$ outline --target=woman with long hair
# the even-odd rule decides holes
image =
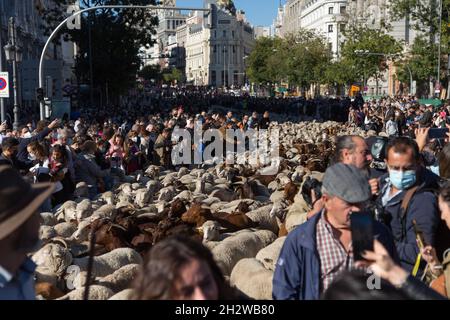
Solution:
[[[189,238],[176,236],[166,239],[158,243],[149,251],[143,268],[140,272],[134,283],[135,295],[134,299],[141,300],[220,300],[235,299],[237,296],[226,282],[210,251],[200,243]]]

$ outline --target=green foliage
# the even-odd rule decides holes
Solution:
[[[389,9],[394,19],[400,19],[408,17],[412,23],[414,29],[419,31],[423,34],[416,38],[407,59],[400,64],[400,70],[399,79],[405,78],[405,64],[409,64],[415,80],[423,83],[436,78],[437,74],[439,27],[439,0],[424,1],[422,0],[397,0],[391,2]],[[441,80],[442,82],[448,75],[448,60],[447,58],[450,53],[450,24],[450,0],[442,0],[442,17],[441,40]]]
[[[268,83],[279,83],[285,81],[292,85],[306,87],[312,83],[322,83],[325,79],[325,71],[331,59],[331,52],[327,45],[326,40],[312,31],[306,30],[301,30],[297,33],[288,35],[286,38],[268,38],[264,37],[257,40],[255,47],[248,59],[248,65],[247,74],[252,82],[263,84]]]
[[[377,77],[382,72],[387,69],[386,56],[380,55],[372,55],[375,53],[395,56],[399,56],[402,51],[402,44],[389,35],[382,29],[372,29],[362,25],[349,25],[345,30],[344,35],[346,39],[342,46],[341,53],[341,63],[348,66],[354,66],[352,74],[349,78],[363,78],[367,79],[371,77]],[[362,55],[354,52],[358,50],[368,51],[373,54],[366,54]]]
[[[134,86],[140,62],[138,55],[140,48],[144,46],[149,47],[154,43],[155,27],[159,20],[147,10],[98,9],[82,15],[80,30],[69,30],[65,28],[61,31],[64,38],[75,42],[79,49],[76,59],[75,72],[80,83],[90,83],[89,34],[89,28],[91,32],[91,44],[94,87],[104,90],[107,84],[111,92],[116,98],[122,93]],[[40,11],[46,23],[46,33],[49,34],[67,15],[66,11],[67,5],[72,4],[74,0],[54,0],[54,6]],[[80,9],[102,5],[144,5],[155,4],[155,0],[80,0]]]
[[[173,69],[167,69],[163,70],[162,75],[163,81],[170,84],[179,83],[182,81],[182,71],[176,68],[171,68]]]
[[[155,65],[148,65],[143,67],[137,74],[145,80],[149,81],[153,79],[154,80],[157,82],[161,79],[161,69],[159,64]]]

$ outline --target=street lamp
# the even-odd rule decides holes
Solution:
[[[17,69],[17,64],[22,61],[22,49],[17,45],[16,41],[17,37],[17,33],[15,21],[14,17],[9,18],[9,26],[8,24],[9,32],[9,37],[8,44],[4,46],[6,60],[12,63],[13,71],[13,80],[14,102],[14,107],[13,111],[14,115],[14,121],[13,126],[14,130],[17,130],[19,126],[19,107],[18,102]]]

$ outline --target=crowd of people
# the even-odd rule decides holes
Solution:
[[[450,134],[436,139],[429,139],[430,127],[446,128],[450,122],[450,103],[437,107],[420,105],[414,96],[367,101],[330,100],[325,112],[348,120],[348,127],[356,126],[368,131],[368,139],[355,135],[335,137],[335,157],[324,174],[320,196],[312,194],[314,200],[306,222],[289,233],[280,254],[273,279],[273,299],[361,298],[378,299],[443,299],[450,290],[450,256],[445,255],[450,244],[450,184],[445,181],[450,178]],[[278,100],[213,96],[205,100],[204,92],[157,97],[149,106],[133,98],[120,107],[99,109],[83,108],[73,120],[67,115],[62,119],[26,123],[15,131],[3,122],[0,128],[0,299],[33,299],[32,276],[35,265],[26,257],[38,244],[38,212],[50,212],[59,205],[73,198],[76,184],[82,182],[87,185],[91,199],[113,187],[114,177],[123,177],[154,164],[167,169],[175,169],[171,156],[173,146],[172,131],[177,128],[193,130],[195,123],[202,123],[202,129],[234,130],[269,129],[271,113],[283,113],[290,102]],[[208,250],[192,240],[176,237],[162,242],[152,248],[136,284],[136,299],[233,299],[244,297],[228,285]],[[364,261],[354,261],[350,217],[352,213],[367,210],[373,214],[375,239],[373,251],[364,252]],[[366,280],[360,273],[369,270],[382,278],[387,289],[380,292],[356,285]],[[225,113],[209,111],[214,104],[241,109],[239,114],[229,111]],[[315,102],[302,102],[303,111],[328,103],[320,99]],[[205,146],[192,143],[192,150],[203,150]]]

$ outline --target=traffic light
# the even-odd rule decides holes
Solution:
[[[40,102],[44,100],[44,89],[42,88],[37,88],[36,91],[36,100]]]
[[[50,118],[52,114],[52,101],[50,99],[46,98],[44,100],[44,106],[45,118]]]

